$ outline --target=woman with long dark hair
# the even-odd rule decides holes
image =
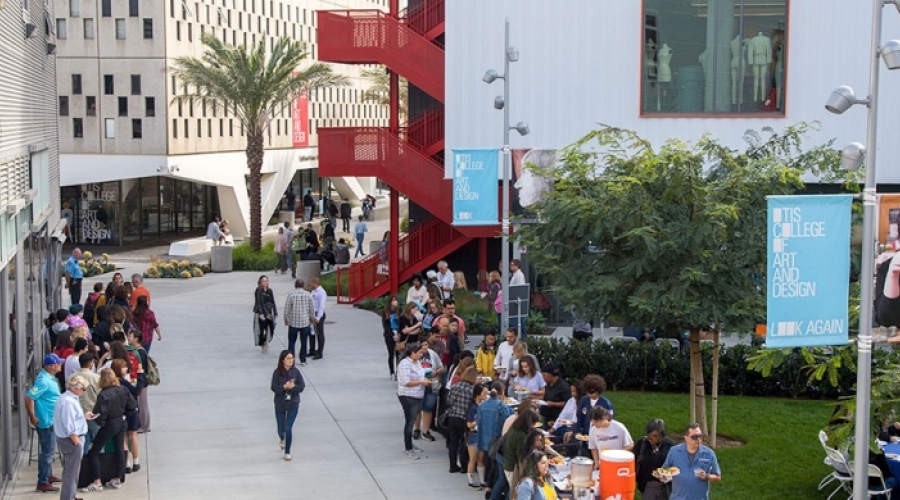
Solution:
[[[136,328],[141,334],[140,342],[144,349],[149,353],[153,339],[153,333],[156,332],[157,340],[161,340],[161,332],[154,312],[149,308],[147,296],[142,295],[137,298],[137,303],[133,312],[133,316]]]
[[[254,317],[254,335],[255,345],[260,347],[262,353],[268,353],[269,345],[274,335],[275,323],[278,316],[276,304],[273,291],[269,287],[269,280],[266,275],[262,275],[258,280],[258,285],[255,291],[255,297],[253,309]]]
[[[294,363],[294,357],[290,350],[284,350],[280,354],[278,364],[272,376],[271,389],[274,394],[274,401],[278,436],[280,440],[280,445],[284,452],[284,460],[288,461],[292,458],[290,454],[292,442],[292,428],[298,414],[300,403],[300,394],[305,388],[305,382],[301,373]]]
[[[516,486],[515,491],[517,500],[555,500],[556,494],[553,488],[546,479],[549,467],[549,461],[546,455],[542,452],[538,450],[533,450],[527,456],[523,463],[522,470],[521,479]]]
[[[527,442],[527,437],[539,420],[539,414],[534,410],[532,405],[527,405],[524,409],[520,407],[519,414],[506,434],[502,454],[504,458],[504,473],[510,488],[518,484],[518,480],[522,470],[519,458],[524,455],[524,450],[530,448],[530,443]]]
[[[127,388],[119,386],[119,379],[112,369],[106,368],[100,371],[99,393],[92,413],[97,417],[95,421],[100,427],[97,435],[93,438],[91,448],[87,456],[91,474],[94,480],[81,490],[85,492],[102,491],[103,487],[100,468],[100,453],[105,447],[108,441],[112,439],[115,447],[116,467],[117,474],[106,485],[114,490],[121,487],[121,479],[125,473],[125,457],[124,442],[126,427],[125,417],[136,410],[136,403]]]
[[[398,352],[406,349],[398,344],[400,340],[399,333],[399,320],[401,315],[398,300],[395,295],[391,295],[386,302],[382,315],[383,336],[388,353],[388,365],[391,379],[395,378],[395,360],[398,356]]]

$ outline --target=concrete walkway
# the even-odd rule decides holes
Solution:
[[[304,498],[417,499],[426,496],[433,500],[483,497],[483,493],[469,491],[464,474],[450,474],[444,441],[417,441],[429,457],[412,462],[403,454],[401,409],[395,394],[397,384],[389,379],[379,317],[370,312],[329,303],[325,357],[301,368],[307,385],[294,431],[293,462],[285,462],[279,449],[269,385],[279,352],[286,344],[286,326],[278,325],[273,349],[265,355],[252,345],[250,308],[258,273],[229,273],[184,280],[170,279],[148,280],[153,306],[162,326],[163,341],[154,343],[152,354],[159,364],[162,385],[150,389],[152,428],[141,451],[142,470],[129,476],[122,490],[80,494],[83,498],[174,499],[254,498],[259,499]],[[34,491],[36,464],[17,473],[11,499],[53,498]],[[269,276],[280,309],[293,281],[286,276]],[[139,268],[121,270],[126,276]]]

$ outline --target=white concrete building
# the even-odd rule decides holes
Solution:
[[[866,110],[861,105],[838,117],[826,111],[823,104],[833,88],[850,84],[862,97],[868,89],[872,4],[839,0],[796,1],[780,0],[705,0],[686,2],[659,0],[573,0],[553,3],[540,0],[456,0],[446,3],[446,148],[497,148],[502,144],[502,113],[492,108],[494,96],[503,92],[498,83],[487,85],[480,80],[487,69],[503,70],[505,17],[511,22],[511,44],[519,49],[519,61],[511,64],[510,120],[530,124],[529,136],[510,135],[512,148],[559,148],[568,145],[603,123],[636,131],[659,147],[669,137],[693,142],[710,132],[728,146],[742,148],[744,132],[769,127],[779,130],[802,121],[819,123],[819,130],[810,135],[806,145],[818,145],[834,139],[836,149],[854,141],[865,142]],[[900,71],[881,70],[878,183],[900,184],[900,142],[891,138],[900,123]],[[884,12],[883,41],[900,38],[900,17],[890,5]],[[770,95],[776,96],[771,105],[765,105]]]
[[[176,103],[172,98],[185,92],[181,83],[175,80],[171,69],[177,56],[202,56],[201,34],[210,31],[229,44],[243,45],[265,40],[269,47],[282,35],[305,42],[313,62],[317,51],[314,10],[321,8],[387,8],[384,0],[85,0],[54,0],[58,50],[58,83],[62,200],[74,208],[73,233],[77,242],[123,244],[156,239],[174,240],[203,232],[213,214],[228,219],[233,233],[238,239],[248,235],[249,217],[244,133],[233,112],[217,112],[197,105]],[[329,180],[317,178],[317,127],[322,126],[384,125],[387,121],[386,107],[360,99],[368,84],[358,67],[335,65],[335,70],[351,78],[351,87],[313,91],[293,113],[289,105],[271,118],[262,178],[264,223],[276,210],[289,183],[299,195],[309,189],[318,194],[329,190]],[[341,195],[356,201],[375,188],[374,178],[330,179]],[[306,137],[294,139],[294,128],[302,129]]]
[[[23,407],[24,390],[30,386],[41,367],[44,350],[41,340],[42,319],[60,307],[60,263],[61,241],[59,191],[58,140],[56,127],[55,38],[51,30],[53,15],[45,2],[33,0],[0,0],[0,144],[0,319],[0,466],[0,490],[2,492],[28,445],[30,436],[28,416]]]

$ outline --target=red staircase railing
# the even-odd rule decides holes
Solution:
[[[417,3],[415,7],[402,10],[399,16],[412,30],[429,40],[433,40],[443,32],[443,27],[445,19],[445,11],[444,0],[426,0]]]
[[[403,23],[378,10],[351,10],[347,11],[318,11],[319,49],[320,61],[356,64],[383,64],[399,74],[440,102],[444,102],[444,51]]]
[[[405,126],[401,127],[400,132],[401,138],[421,151],[430,156],[435,154],[444,148],[444,111],[443,106],[437,106],[420,114],[411,122]]]
[[[432,219],[427,222],[419,225],[410,233],[402,237],[398,243],[399,281],[406,281],[416,272],[421,271],[422,264],[437,259],[468,242],[469,238],[464,236],[452,226],[438,219]],[[385,293],[389,287],[389,259],[387,253],[371,253],[363,259],[353,264],[348,268],[338,268],[336,279],[337,286],[336,295],[339,303],[354,303],[367,297],[377,297]]]

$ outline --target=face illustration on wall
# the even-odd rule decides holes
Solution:
[[[512,203],[512,211],[516,214],[525,214],[527,209],[542,199],[553,187],[553,178],[542,176],[525,166],[530,164],[542,169],[552,169],[556,162],[556,150],[550,149],[512,149],[513,177],[515,191]]]

